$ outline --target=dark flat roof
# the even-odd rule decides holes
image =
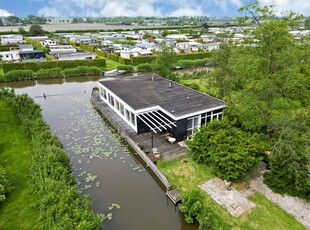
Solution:
[[[28,51],[19,51],[20,54],[33,54],[44,53],[44,51],[38,50],[30,50]]]
[[[142,109],[153,106],[159,106],[171,113],[176,117],[214,108],[215,107],[225,107],[226,103],[209,95],[208,95],[189,88],[175,82],[172,82],[172,88],[169,87],[169,80],[166,79],[157,75],[153,75],[153,82],[152,79],[152,73],[147,75],[142,75],[124,78],[103,79],[99,81],[100,83],[111,91],[135,110]]]

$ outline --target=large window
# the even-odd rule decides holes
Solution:
[[[125,116],[126,120],[130,121],[130,113],[126,108],[125,110]]]
[[[131,122],[134,126],[135,124],[135,114],[131,112],[130,111],[131,117]]]
[[[124,117],[124,108],[123,104],[120,103],[120,112]]]
[[[101,97],[103,97],[106,101],[107,97],[107,93],[105,89],[101,88]]]
[[[205,125],[214,119],[216,119],[221,120],[222,118],[223,109],[220,109],[212,111],[202,114],[201,117],[201,126],[204,125]]]
[[[195,116],[197,117],[188,118],[187,121],[187,136],[189,136],[193,135],[196,129],[199,129],[200,125],[200,116]]]

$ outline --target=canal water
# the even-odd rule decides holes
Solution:
[[[83,194],[89,194],[94,207],[95,212],[104,214],[108,217],[103,223],[104,229],[121,230],[191,230],[198,229],[197,225],[187,225],[178,209],[167,197],[161,186],[141,163],[130,148],[105,120],[99,115],[90,102],[90,96],[92,88],[97,85],[98,77],[75,77],[64,79],[48,79],[33,81],[24,81],[9,83],[0,83],[0,87],[7,87],[14,88],[17,94],[26,93],[41,105],[43,117],[50,126],[53,132],[63,144],[66,151],[70,157],[74,175],[78,181],[79,187]]]

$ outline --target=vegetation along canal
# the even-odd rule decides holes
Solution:
[[[104,228],[117,230],[128,229],[141,230],[145,229],[152,230],[172,230],[177,229],[188,230],[197,229],[196,225],[187,225],[178,210],[171,201],[167,199],[165,192],[136,157],[127,144],[122,141],[117,132],[114,132],[110,125],[99,115],[90,102],[90,96],[92,88],[97,85],[98,77],[75,77],[67,79],[49,79],[34,81],[26,81],[10,83],[1,83],[0,87],[9,87],[14,88],[17,94],[26,93],[41,105],[43,117],[64,146],[71,159],[73,171],[82,192],[90,195],[95,212],[107,214],[109,218],[103,222]]]

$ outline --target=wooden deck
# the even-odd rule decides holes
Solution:
[[[167,196],[175,203],[180,201],[180,194],[176,190],[172,190],[169,182],[160,170],[155,165],[158,158],[155,158],[152,149],[152,136],[150,132],[138,135],[136,133],[130,126],[105,103],[101,100],[98,92],[93,92],[91,98],[92,103],[94,104],[97,109],[114,127],[126,140],[140,157],[142,159],[146,166],[150,168],[154,174],[161,182],[165,187]],[[160,154],[160,158],[170,158],[175,156],[181,153],[185,153],[187,147],[182,147],[177,143],[172,144],[166,140],[164,134],[153,134],[153,148],[156,148]]]

